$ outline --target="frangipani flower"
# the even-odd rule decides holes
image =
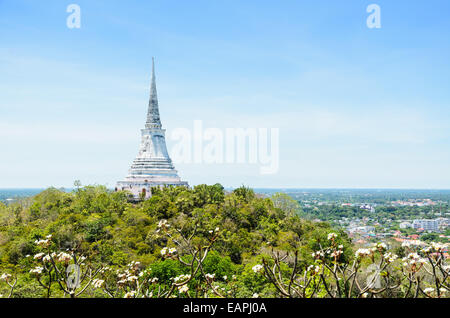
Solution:
[[[403,247],[410,247],[411,245],[412,244],[408,241],[404,241],[401,245]]]
[[[0,280],[7,281],[11,278],[11,274],[4,273],[4,275],[3,273],[0,277]]]
[[[164,247],[160,252],[163,257],[169,257],[173,256],[177,253],[177,249],[176,248],[172,248]]]
[[[311,265],[307,268],[307,272],[309,272],[312,274],[310,275],[315,275],[319,273],[321,268],[320,267],[320,266],[315,265]]]
[[[47,248],[51,243],[50,239],[46,239],[44,240],[36,240],[35,243],[36,244],[41,247],[43,248]]]
[[[170,225],[167,220],[163,219],[161,220],[160,220],[158,224],[158,228],[169,228],[170,226]]]
[[[183,286],[179,286],[178,289],[179,293],[184,293],[188,292],[189,288],[187,285],[181,285]]]
[[[211,274],[207,273],[206,275],[205,273],[205,278],[208,280],[213,280],[215,278],[215,274]]]
[[[98,279],[94,279],[92,282],[92,284],[94,287],[95,288],[101,288],[104,283],[104,280]]]
[[[390,252],[388,252],[383,255],[383,256],[386,262],[389,263],[393,263],[398,257],[398,256]]]
[[[425,294],[429,295],[427,296],[432,296],[430,295],[434,292],[434,288],[429,287],[427,288],[426,288],[423,290]]]
[[[67,264],[72,258],[73,257],[69,254],[64,252],[60,252],[62,253],[59,253],[57,257],[58,261],[63,262]]]
[[[359,249],[355,252],[355,257],[360,258],[367,257],[365,256],[370,256],[372,253],[372,251],[368,249],[361,248]]]
[[[127,292],[124,296],[124,298],[134,298],[136,293],[136,291],[129,291],[131,292]]]
[[[31,275],[32,274],[39,275],[42,273],[43,269],[43,267],[39,266],[35,268],[30,270]]]
[[[181,282],[185,282],[191,278],[191,275],[188,274],[186,275],[183,274],[178,276],[173,279],[175,283]],[[158,280],[157,277],[155,283]]]
[[[50,262],[52,258],[51,257],[48,253],[47,255],[46,255],[42,258],[43,262]]]
[[[440,243],[432,242],[431,245],[433,249],[437,252],[439,252],[439,253],[444,251],[446,247],[445,245]]]
[[[34,254],[34,259],[35,259],[39,260],[42,259],[45,254],[46,253],[39,253],[35,255]]]
[[[262,272],[263,268],[264,268],[263,265],[259,264],[258,264],[254,266],[253,265],[252,269],[255,273],[259,273]]]
[[[409,253],[407,257],[405,257],[402,259],[403,263],[403,266],[408,267],[406,266],[410,266],[410,269],[414,271],[418,270],[421,266],[422,265],[426,263],[427,261],[426,259],[422,258],[416,253]]]
[[[335,233],[329,233],[328,236],[328,240],[333,240],[337,238],[337,234]]]
[[[314,258],[323,258],[325,256],[323,251],[315,251],[317,252],[313,252],[312,255]]]
[[[128,275],[127,280],[131,282],[133,281],[137,281],[138,279],[138,277],[136,276],[129,276]]]
[[[339,258],[339,256],[343,253],[342,250],[336,250],[332,252],[331,251],[330,257],[333,258]]]
[[[387,245],[385,243],[381,242],[382,243],[375,243],[373,247],[375,249],[381,252],[385,251],[386,249],[387,251]]]

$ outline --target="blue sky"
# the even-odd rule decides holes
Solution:
[[[156,57],[157,82],[161,117],[168,134],[181,126],[192,130],[194,120],[202,120],[205,127],[280,128],[279,171],[271,175],[260,175],[258,166],[243,164],[175,164],[182,178],[193,184],[221,182],[224,186],[283,187],[420,188],[450,188],[450,36],[450,1],[364,1],[360,0],[330,1],[213,1],[64,1],[0,0],[0,187],[24,187],[71,186],[77,178],[84,184],[104,184],[113,187],[116,181],[124,177],[139,147],[140,130],[144,125],[149,89],[152,56]],[[67,7],[72,2],[81,7],[81,29],[70,29],[66,27]],[[368,29],[366,7],[373,2],[381,7],[381,29]],[[168,137],[169,152],[175,142]]]

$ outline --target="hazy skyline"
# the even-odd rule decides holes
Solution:
[[[139,147],[140,129],[144,127],[150,86],[151,57],[155,56],[158,93],[162,125],[166,129],[169,154],[174,144],[170,133],[177,128],[193,129],[194,120],[201,120],[206,128],[279,128],[279,172],[269,175],[260,175],[258,166],[238,164],[175,164],[180,176],[192,185],[203,183],[221,183],[228,188],[246,184],[251,187],[288,188],[450,188],[450,38],[450,21],[446,14],[450,8],[449,1],[414,2],[410,1],[281,1],[197,1],[181,2],[153,1],[42,1],[0,0],[0,188],[61,186],[70,187],[77,178],[84,184],[105,184],[113,188],[116,181],[124,178]],[[366,27],[367,5],[375,3],[381,7],[381,29],[370,29]],[[72,2],[81,7],[81,29],[70,29],[66,27],[67,7]]]

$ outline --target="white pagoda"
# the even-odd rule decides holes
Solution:
[[[128,175],[124,181],[119,181],[115,190],[126,190],[132,193],[135,200],[143,197],[147,198],[151,196],[151,187],[176,186],[188,186],[187,182],[181,180],[168,154],[165,139],[165,131],[162,127],[160,119],[155,76],[154,58],[152,58],[152,70],[150,96],[146,123],[144,129],[141,129],[141,143],[139,152],[132,164]]]

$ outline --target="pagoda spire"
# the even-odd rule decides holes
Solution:
[[[150,96],[148,109],[146,125],[145,124],[146,129],[153,129],[151,128],[161,129],[161,124],[160,119],[158,102],[156,86],[155,68],[154,61],[154,57],[152,57],[152,70],[151,81]]]
[[[141,129],[141,141],[138,153],[132,164],[127,177],[123,180],[117,182],[117,189],[129,191],[133,196],[133,201],[140,201],[144,195],[146,199],[151,196],[153,187],[172,186],[188,186],[187,182],[181,180],[174,166],[167,150],[165,135],[165,130],[162,129],[159,112],[156,85],[154,58],[152,58],[152,69],[149,104],[145,129]]]

